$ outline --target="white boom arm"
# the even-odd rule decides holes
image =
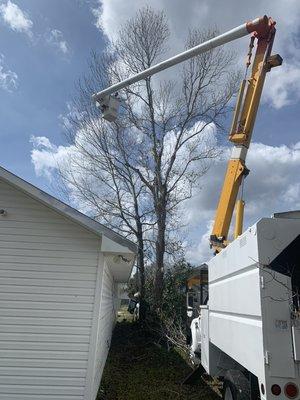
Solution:
[[[146,78],[175,65],[222,45],[247,35],[250,33],[260,29],[261,25],[266,24],[266,16],[261,18],[257,18],[252,21],[245,23],[222,34],[183,52],[177,55],[155,65],[137,74],[111,86],[97,93],[92,96],[93,100],[100,103],[108,96],[134,83]]]

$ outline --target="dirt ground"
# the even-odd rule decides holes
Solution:
[[[212,384],[209,385],[200,378],[198,383],[192,386],[182,384],[183,380],[192,370],[181,356],[175,350],[169,351],[154,344],[150,337],[140,328],[138,324],[126,321],[117,322],[109,355],[104,371],[101,385],[98,396],[98,400],[191,400],[220,400]]]

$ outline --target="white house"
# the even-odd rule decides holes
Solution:
[[[136,251],[135,244],[5,170],[0,167],[0,400],[95,400],[109,347],[116,313],[118,283],[125,283],[130,275]]]

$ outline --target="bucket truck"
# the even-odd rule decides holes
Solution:
[[[281,56],[271,54],[275,33],[275,22],[266,16],[241,25],[227,32],[149,68],[93,95],[94,100],[107,120],[112,121],[117,117],[117,92],[138,81],[204,52],[247,35],[251,34],[247,65],[252,64],[250,77],[245,77],[241,85],[229,138],[233,145],[231,158],[229,162],[210,240],[215,256],[207,262],[208,276],[208,302],[200,307],[200,315],[192,321],[192,355],[195,362],[200,364],[206,373],[223,380],[223,399],[228,400],[268,400],[299,399],[300,377],[300,315],[298,295],[300,284],[300,269],[298,265],[300,257],[300,211],[274,214],[272,218],[263,218],[242,233],[244,203],[242,192],[243,181],[249,172],[245,163],[266,75],[272,68],[282,64]],[[235,207],[236,209],[236,222],[233,242],[229,242],[229,230]],[[252,51],[256,45],[256,51],[252,62]]]

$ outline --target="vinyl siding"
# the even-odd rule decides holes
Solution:
[[[7,215],[0,217],[0,400],[83,400],[84,396],[93,312],[100,238],[6,183],[0,181],[0,208],[7,210]]]
[[[98,335],[96,345],[96,358],[94,375],[92,400],[95,400],[100,383],[103,370],[110,346],[112,332],[116,319],[116,310],[115,306],[117,293],[115,289],[116,287],[113,277],[106,262],[105,261],[102,279],[101,299],[100,316],[98,323]]]

